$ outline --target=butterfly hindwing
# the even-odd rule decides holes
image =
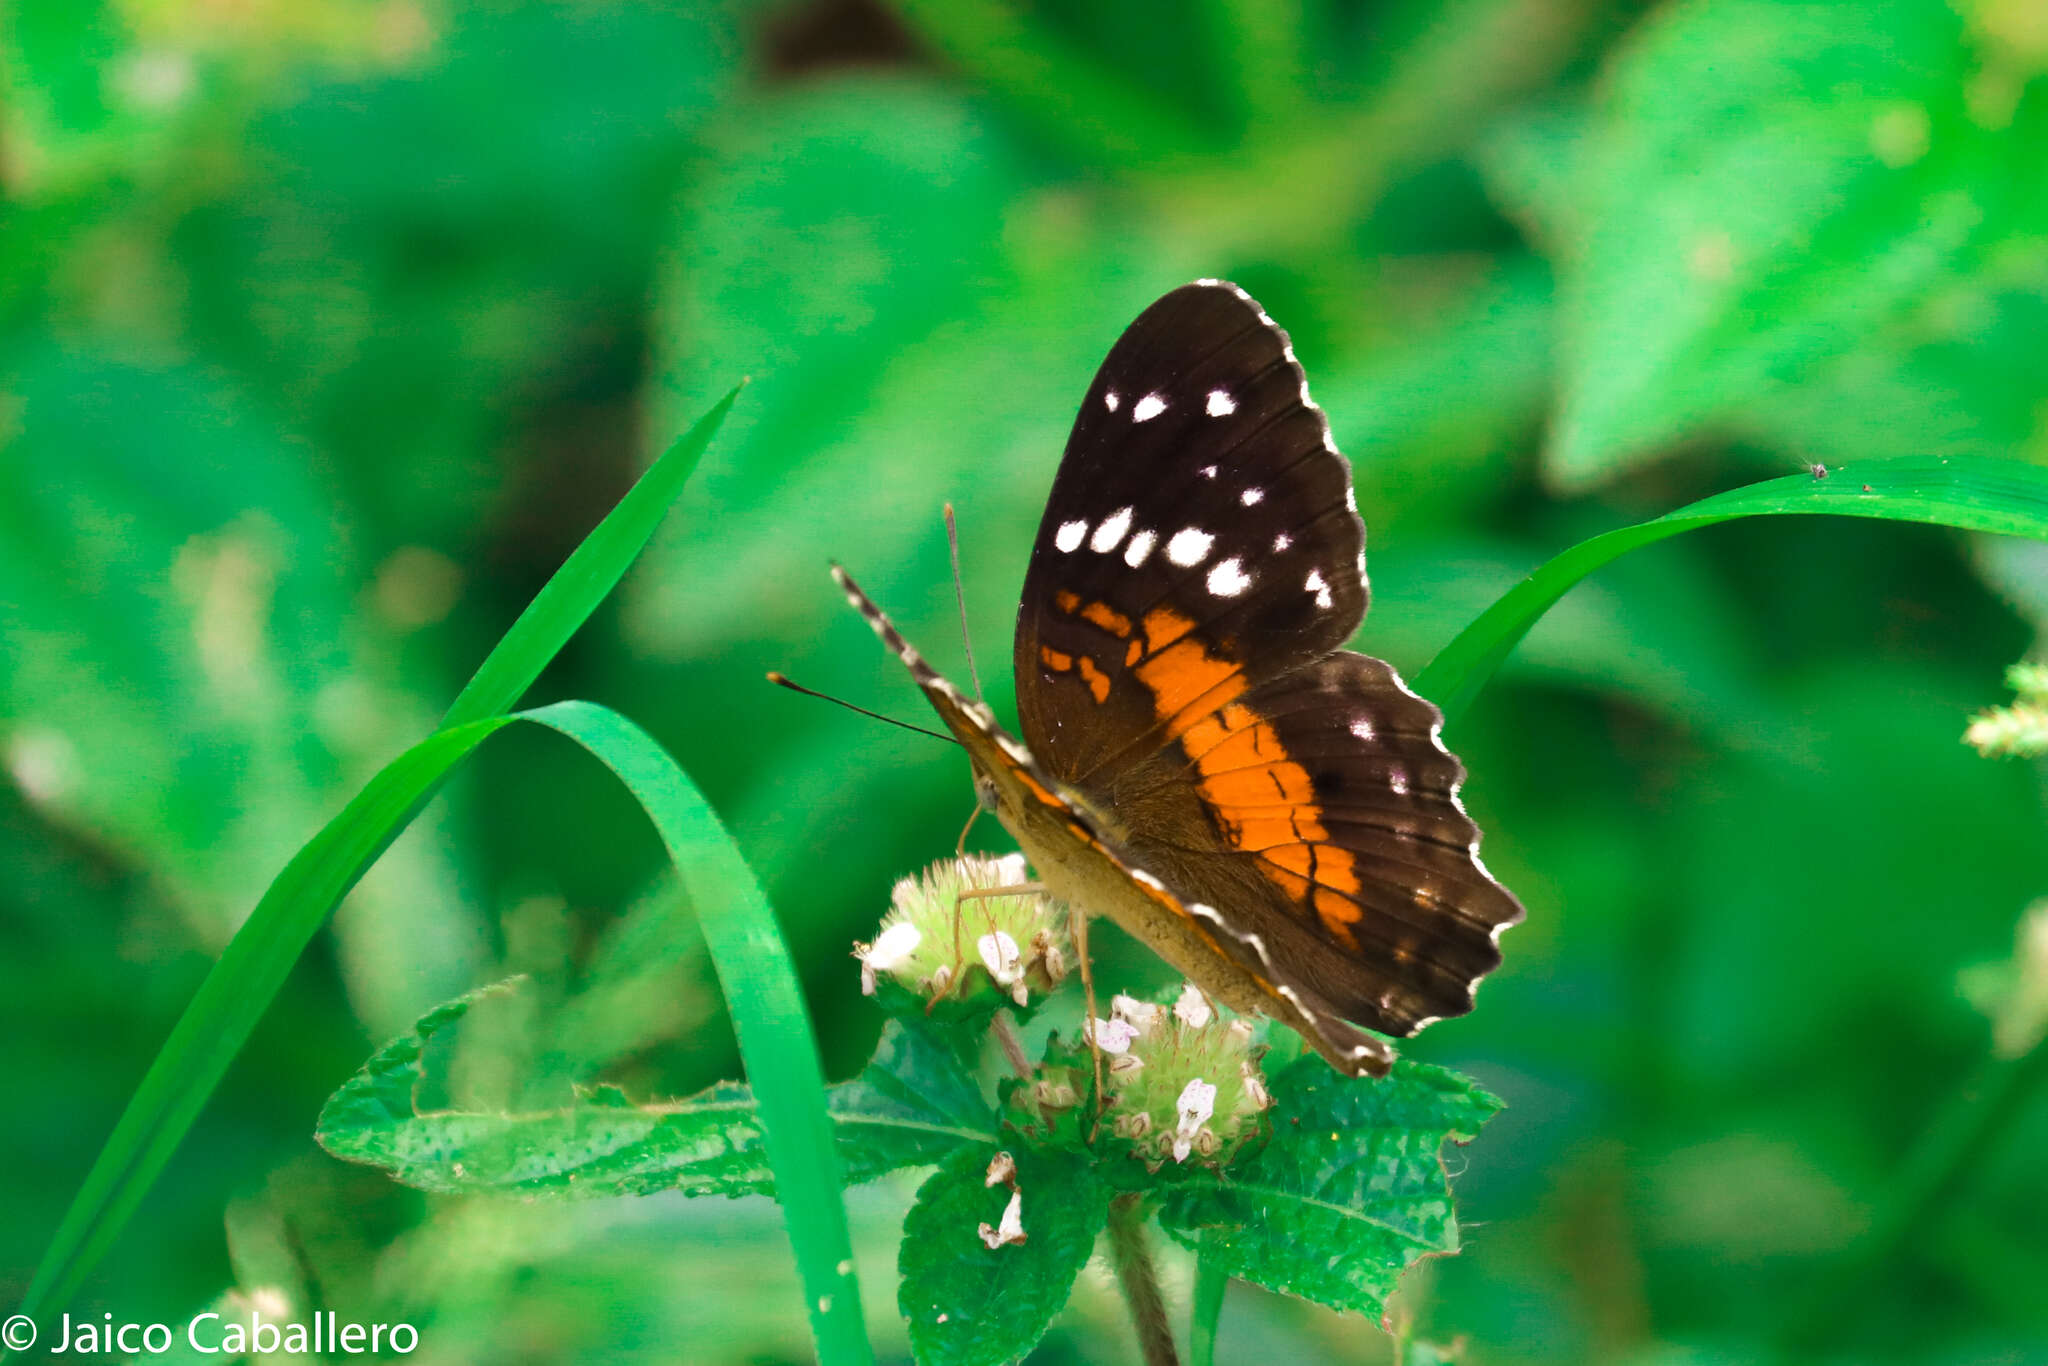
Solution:
[[[1477,854],[1478,830],[1457,799],[1464,770],[1437,740],[1439,713],[1403,686],[1389,664],[1343,650],[1219,708],[1183,733],[1177,744],[1185,769],[1155,780],[1191,787],[1210,826],[1131,830],[1128,855],[1165,875],[1185,895],[1228,907],[1243,934],[1258,936],[1301,988],[1339,1015],[1404,1036],[1433,1019],[1465,1013],[1478,980],[1499,964],[1498,933],[1521,918],[1523,908],[1487,873]]]

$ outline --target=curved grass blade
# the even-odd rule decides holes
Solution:
[[[1850,516],[1917,522],[2048,540],[2048,469],[2016,462],[1963,458],[1917,457],[1833,468],[1821,479],[1805,473],[1761,482],[1704,499],[1658,518],[1590,538],[1554,557],[1494,603],[1451,642],[1414,680],[1415,689],[1441,706],[1448,725],[1460,716],[1536,621],[1580,581],[1626,552],[1690,530],[1748,516],[1807,514]]]
[[[842,1194],[844,1174],[827,1108],[824,1078],[809,1019],[791,962],[763,891],[710,805],[677,764],[644,731],[617,713],[591,703],[570,700],[521,715],[568,735],[613,771],[652,819],[697,915],[726,1001],[759,1109],[764,1143],[793,1246],[819,1356],[827,1363],[869,1360]]]
[[[63,1307],[152,1184],[297,958],[332,908],[410,820],[451,765],[490,732],[466,727],[511,707],[629,567],[672,503],[738,394],[737,386],[656,461],[606,518],[588,535],[495,647],[453,703],[439,732],[391,762],[281,872],[216,963],[155,1059],[81,1186],[31,1281],[22,1309],[32,1317]]]

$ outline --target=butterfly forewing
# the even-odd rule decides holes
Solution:
[[[1022,735],[1054,775],[1083,783],[1160,746],[1182,707],[1201,707],[1213,691],[1254,685],[1326,654],[1348,639],[1364,614],[1363,527],[1353,507],[1349,468],[1333,447],[1323,415],[1310,401],[1286,335],[1237,287],[1214,281],[1182,286],[1148,307],[1113,346],[1083,400],[1034,546],[1019,614],[1015,659]]]

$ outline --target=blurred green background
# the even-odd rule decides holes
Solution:
[[[1909,453],[2048,459],[2048,10],[2034,0],[1616,3],[1590,0],[831,1],[686,5],[392,0],[11,0],[0,107],[0,1302],[15,1303],[75,1184],[201,973],[277,868],[377,765],[424,732],[499,631],[662,444],[743,374],[755,380],[651,553],[541,686],[623,709],[670,746],[726,814],[784,916],[835,1076],[857,1068],[876,1029],[846,947],[874,926],[892,878],[949,849],[971,798],[957,755],[762,684],[765,668],[917,720],[923,705],[823,575],[839,557],[939,660],[960,667],[939,504],[960,507],[966,594],[985,669],[1001,669],[1028,543],[1078,396],[1120,327],[1156,294],[1197,275],[1235,278],[1288,327],[1359,480],[1376,600],[1358,644],[1412,672],[1518,575],[1577,538],[1748,479]],[[1458,1161],[1469,1250],[1411,1283],[1418,1327],[1483,1362],[1734,1362],[1767,1356],[1869,1229],[1916,1137],[1942,1121],[1990,1045],[1970,991],[2048,881],[2041,770],[1976,758],[1957,737],[2048,618],[2043,547],[1894,525],[1777,518],[1689,536],[1625,560],[1561,604],[1456,733],[1491,866],[1530,907],[1475,1015],[1430,1032],[1411,1051],[1471,1072],[1511,1106]],[[513,969],[535,974],[519,1084],[615,1079],[636,1096],[683,1095],[738,1066],[714,982],[637,810],[567,743],[519,731],[493,743],[344,905],[91,1288],[82,1312],[178,1322],[227,1294],[419,1324],[422,1360],[779,1362],[809,1359],[777,1213],[761,1201],[501,1205],[425,1199],[323,1155],[309,1136],[321,1099],[428,1005]],[[2048,1362],[2048,1098],[2035,1097],[1904,1246],[1818,1312],[1813,1360]],[[1233,1292],[1222,1360],[1385,1361],[1372,1325]],[[890,1269],[908,1185],[852,1195],[877,1344],[902,1360]],[[1105,1277],[1092,1272],[1036,1361],[1130,1362],[1130,1336]],[[1157,969],[1111,943],[1102,971],[1132,985]]]

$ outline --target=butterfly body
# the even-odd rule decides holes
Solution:
[[[1141,314],[1110,351],[1087,394],[1056,478],[1025,581],[1014,652],[1022,741],[932,669],[842,571],[834,571],[850,599],[907,667],[971,758],[978,794],[1010,831],[1050,892],[1078,911],[1109,916],[1223,1005],[1278,1016],[1343,1072],[1384,1074],[1394,1053],[1358,1023],[1397,1037],[1469,1008],[1478,980],[1499,963],[1497,937],[1523,910],[1478,861],[1478,832],[1456,798],[1464,770],[1439,742],[1440,715],[1383,662],[1342,648],[1365,614],[1364,535],[1349,477],[1283,332],[1235,285],[1204,280],[1169,293]]]

